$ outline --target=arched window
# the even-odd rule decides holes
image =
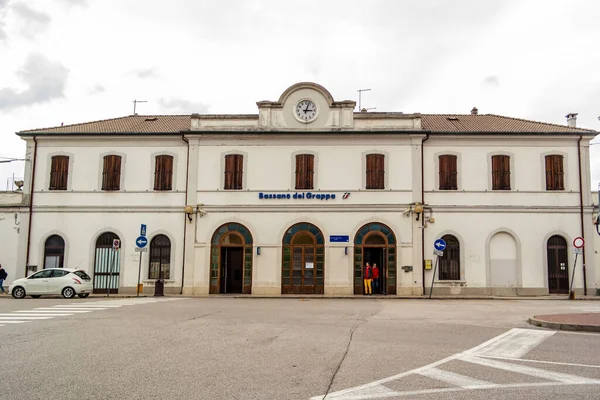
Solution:
[[[441,238],[446,242],[446,248],[443,256],[439,258],[439,280],[460,280],[460,247],[458,239],[451,235],[445,235]]]
[[[58,235],[52,235],[47,239],[45,243],[44,260],[44,268],[63,268],[64,259],[65,243],[62,237]]]
[[[152,240],[150,244],[150,254],[149,279],[169,279],[170,275],[171,242],[167,236],[163,235],[157,235]]]

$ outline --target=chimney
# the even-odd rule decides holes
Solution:
[[[471,111],[471,115],[477,115],[478,113],[478,109],[476,107],[472,107],[474,108]]]
[[[570,113],[566,115],[567,121],[568,126],[571,127],[575,128],[576,126],[576,122],[578,113]]]

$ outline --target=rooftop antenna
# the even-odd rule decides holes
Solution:
[[[359,93],[359,101],[358,108],[360,112],[362,110],[361,103],[361,98],[362,92],[367,91],[371,91],[371,89],[369,88],[367,89],[360,89],[356,91]]]
[[[135,100],[133,100],[134,106],[133,115],[137,115],[136,112],[136,107],[137,103],[145,103],[148,101],[142,101],[133,99]]]

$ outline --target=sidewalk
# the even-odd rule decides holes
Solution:
[[[541,327],[558,330],[600,332],[600,313],[577,313],[575,314],[558,314],[534,316],[528,320],[530,324]]]

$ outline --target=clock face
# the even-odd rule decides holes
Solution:
[[[301,120],[305,122],[310,122],[316,118],[317,110],[316,105],[313,101],[309,100],[302,100],[296,105],[295,112],[297,117]]]

